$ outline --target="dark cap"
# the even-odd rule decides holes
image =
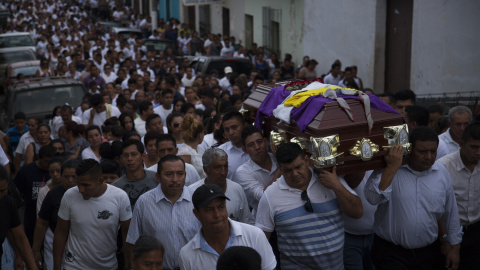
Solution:
[[[192,197],[193,204],[196,209],[202,208],[207,206],[211,201],[217,198],[223,198],[229,200],[231,200],[227,197],[226,197],[223,191],[218,185],[210,184],[204,184],[196,189]]]

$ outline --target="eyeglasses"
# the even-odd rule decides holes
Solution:
[[[176,128],[177,128],[182,124],[178,122],[176,124],[175,122],[173,126]]]
[[[313,207],[309,198],[306,190],[301,193],[301,199],[307,202],[305,203],[304,207],[307,212],[313,212]]]

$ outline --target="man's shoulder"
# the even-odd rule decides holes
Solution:
[[[458,152],[461,150],[459,150],[452,153],[446,155],[438,159],[437,161],[446,166],[448,164],[456,163],[458,155]]]
[[[227,152],[228,151],[233,147],[233,143],[232,145],[231,141],[227,141],[229,142],[226,142],[222,144],[219,146],[218,147],[218,148],[223,150]]]
[[[119,188],[123,188],[123,187],[126,183],[127,179],[126,174],[120,177],[113,183],[111,185]]]

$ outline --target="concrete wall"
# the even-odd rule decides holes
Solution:
[[[446,0],[441,2],[435,1],[414,1],[413,25],[412,34],[411,87],[417,94],[442,93],[453,93],[465,91],[480,91],[480,52],[479,48],[480,40],[478,27],[480,26],[480,1],[468,0]]]
[[[253,16],[254,20],[254,33],[253,42],[257,43],[261,47],[263,43],[263,22],[262,7],[268,7],[281,10],[280,33],[280,44],[281,58],[284,58],[285,53],[291,53],[295,63],[300,63],[303,56],[303,32],[302,30],[304,22],[303,14],[304,6],[304,0],[247,0],[245,3],[245,8],[244,13]]]
[[[376,40],[377,23],[376,19],[377,9],[377,0],[352,1],[350,0],[327,0],[321,1],[309,0],[305,0],[305,9],[303,33],[303,40],[304,54],[309,56],[319,62],[316,70],[318,75],[327,73],[330,69],[333,62],[338,58],[342,63],[342,70],[347,66],[356,65],[358,68],[358,75],[363,81],[364,87],[373,88],[374,79]],[[381,41],[379,50],[381,50]]]

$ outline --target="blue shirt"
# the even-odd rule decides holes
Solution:
[[[28,132],[28,125],[26,125],[24,130],[23,133],[20,133],[16,126],[14,126],[8,130],[6,134],[9,136],[10,140],[10,145],[14,154],[19,143],[21,136],[27,132]]]
[[[141,195],[136,202],[126,241],[131,244],[135,244],[136,240],[142,235],[148,235],[159,239],[165,247],[165,251],[163,264],[166,269],[172,269],[178,266],[180,249],[187,244],[196,234],[202,225],[193,214],[193,209],[192,196],[193,192],[189,187],[184,187],[180,197],[173,205],[170,200],[166,198],[161,189],[161,184],[157,187]]]
[[[379,237],[408,249],[424,247],[434,242],[438,237],[438,220],[442,219],[447,231],[447,241],[452,245],[461,243],[462,235],[456,201],[449,173],[443,165],[437,162],[429,169],[422,172],[413,171],[408,165],[404,165],[399,168],[391,184],[386,190],[382,191],[378,188],[384,169],[374,171],[368,180],[364,190],[367,201],[374,205],[379,205],[375,214],[374,231]]]

